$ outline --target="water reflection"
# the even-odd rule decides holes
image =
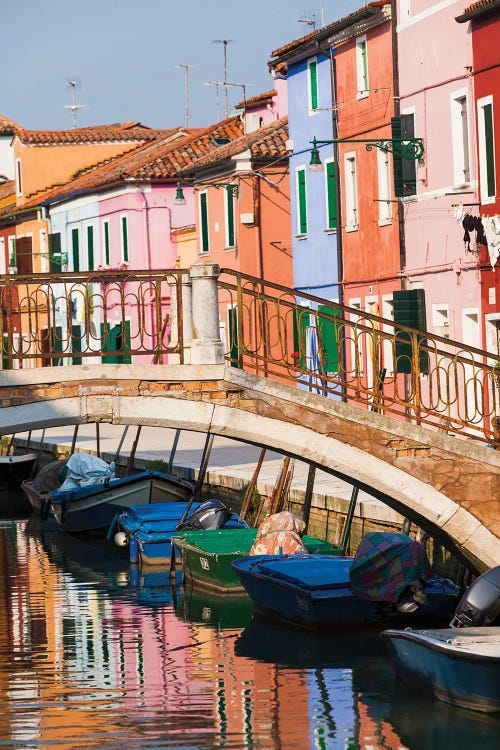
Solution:
[[[424,698],[396,684],[382,642],[374,631],[320,637],[301,631],[276,627],[255,617],[249,599],[215,598],[180,586],[179,575],[173,585],[166,573],[151,575],[129,570],[127,561],[114,547],[84,543],[33,521],[0,521],[0,746],[17,750],[25,748],[171,748],[247,750],[320,750],[328,748],[431,748],[476,746],[489,750],[496,738],[497,720],[469,715],[465,712]]]

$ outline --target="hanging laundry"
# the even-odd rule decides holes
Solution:
[[[500,256],[500,217],[496,216],[489,217],[483,217],[482,222],[483,222],[484,232],[487,242],[489,256],[492,269],[494,268]]]
[[[484,232],[483,224],[481,218],[467,213],[463,216],[462,225],[465,230],[463,240],[465,244],[465,248],[466,252],[472,252],[478,249],[477,245],[481,244],[486,245],[487,241]],[[471,241],[471,237],[470,233],[474,231],[476,232],[476,247],[471,249],[470,243]]]

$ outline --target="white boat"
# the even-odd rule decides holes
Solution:
[[[31,476],[38,458],[37,454],[32,452],[28,452],[23,454],[5,455],[0,456],[0,483],[9,486],[15,486]]]

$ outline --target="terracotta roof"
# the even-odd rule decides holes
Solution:
[[[6,180],[0,183],[0,200],[12,194],[14,197],[14,203],[15,201],[15,180]]]
[[[240,117],[236,116],[204,129],[196,129],[193,133],[173,141],[159,140],[141,145],[131,151],[75,173],[72,179],[67,181],[62,185],[52,185],[22,205],[22,211],[43,204],[49,204],[79,193],[102,189],[131,180],[150,182],[155,181],[175,181],[180,170],[187,167],[191,162],[209,151],[217,148],[213,142],[214,138],[232,139],[240,137],[244,129]]]
[[[464,11],[462,15],[456,17],[455,20],[460,23],[468,21],[472,19],[493,14],[500,9],[500,0],[478,0],[478,1],[467,7]]]
[[[167,138],[176,134],[180,130],[175,128],[167,129],[152,129],[139,123],[130,122],[80,128],[68,130],[37,130],[17,129],[16,134],[23,143],[35,145],[61,145],[91,143],[118,142],[142,142],[160,138]]]
[[[0,114],[0,135],[11,135],[15,133],[21,129],[19,125],[10,119]]]
[[[250,149],[252,160],[267,159],[274,159],[287,156],[286,142],[288,138],[288,119],[286,116],[237,139],[228,144],[210,152],[195,161],[189,170],[184,170],[184,174],[191,173],[201,168],[221,162]]]
[[[378,9],[388,4],[390,0],[376,0],[346,16],[320,29],[315,30],[300,38],[284,45],[271,53],[270,66],[273,66],[279,61],[272,58],[281,58],[292,52],[311,41],[324,39],[359,20],[376,13]]]
[[[264,93],[254,96],[243,101],[235,105],[236,109],[250,108],[250,107],[262,104],[267,101],[272,99],[277,93],[276,89],[274,89]]]

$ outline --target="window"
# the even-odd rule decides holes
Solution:
[[[318,111],[318,91],[317,68],[317,58],[312,58],[307,61],[308,77],[308,94],[309,112],[312,113]]]
[[[17,157],[16,162],[15,176],[16,180],[16,192],[17,196],[22,196],[23,194],[22,178],[21,163],[21,159]]]
[[[454,174],[454,185],[458,187],[470,182],[469,144],[468,127],[467,97],[465,91],[453,93],[451,97],[451,113],[452,139]]]
[[[326,199],[327,221],[327,229],[332,230],[337,228],[337,197],[336,182],[335,163],[333,159],[326,159],[324,163],[325,167],[325,189]]]
[[[391,185],[391,172],[390,157],[388,152],[377,149],[378,175],[378,185],[379,225],[383,225],[390,224],[392,220]]]
[[[103,221],[103,234],[104,256],[104,266],[110,266],[110,246],[109,225],[109,221]]]
[[[94,227],[91,225],[87,225],[87,258],[88,270],[94,270]]]
[[[6,272],[6,266],[5,245],[5,238],[1,237],[0,238],[0,274],[5,274]]]
[[[71,231],[72,258],[73,266],[73,271],[80,271],[79,241],[79,229],[74,227]]]
[[[346,195],[346,231],[358,230],[359,219],[358,214],[357,189],[356,156],[354,153],[345,154],[345,173]]]
[[[367,50],[367,43],[366,36],[357,38],[356,43],[356,59],[357,81],[357,93],[356,91],[357,98],[368,96],[368,73]]]
[[[493,100],[492,95],[478,100],[478,110],[479,163],[480,169],[480,187],[481,203],[484,204],[494,202],[496,193],[496,180],[494,146],[493,107]]]
[[[127,217],[122,215],[121,220],[121,240],[122,262],[127,263],[129,259],[128,238],[128,234]]]
[[[395,156],[393,159],[394,183],[395,197],[407,197],[416,194],[416,165],[414,160]],[[398,117],[391,118],[391,133],[393,139],[415,138],[415,133],[414,120],[415,116],[413,112],[409,112]]]
[[[27,235],[29,236],[18,237],[16,241],[15,250],[17,273],[24,275],[33,273],[33,258],[32,235]]]
[[[307,217],[306,177],[306,170],[304,166],[296,168],[296,185],[297,207],[297,231],[298,235],[306,235],[308,230]]]
[[[225,185],[225,212],[226,234],[226,248],[233,248],[235,245],[235,226],[234,205],[235,199],[233,186],[229,185]]]
[[[201,253],[208,253],[210,248],[209,245],[208,217],[207,192],[200,192],[199,197],[199,211],[200,221],[201,243]]]
[[[16,236],[8,236],[8,263],[11,274],[16,267]]]

